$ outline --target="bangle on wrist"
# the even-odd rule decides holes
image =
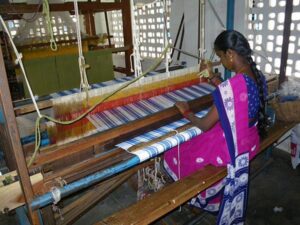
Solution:
[[[189,115],[194,112],[190,111],[192,110],[187,110],[183,112],[182,115],[186,118],[188,118],[188,114]]]

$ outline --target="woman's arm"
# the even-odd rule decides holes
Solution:
[[[212,106],[209,111],[204,117],[200,118],[196,117],[193,112],[192,113],[189,109],[189,106],[187,102],[178,102],[175,104],[184,117],[186,118],[192,122],[192,123],[203,131],[206,131],[213,127],[219,119],[219,116],[216,108],[215,105]]]

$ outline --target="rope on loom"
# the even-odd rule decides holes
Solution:
[[[35,108],[37,112],[39,118],[43,117],[41,115],[38,107],[34,96],[31,88],[27,77],[25,72],[24,66],[22,61],[22,57],[23,57],[21,53],[19,53],[14,43],[10,33],[1,15],[0,14],[0,19],[3,27],[8,36],[10,41],[12,44],[13,49],[15,53],[16,57],[15,63],[20,65],[20,67],[24,75],[25,81],[28,88],[29,93],[32,100]]]
[[[50,15],[50,11],[49,4],[48,0],[43,0],[43,13],[45,17],[48,31],[50,35],[50,47],[52,51],[57,51],[57,46],[54,36],[53,32],[52,23]]]
[[[77,0],[74,0],[74,5],[76,20],[76,29],[78,48],[78,55],[79,53],[78,59],[80,75],[80,89],[81,91],[84,90],[86,94],[86,95],[88,99],[88,91],[90,87],[90,85],[89,85],[86,73],[86,68],[87,70],[88,66],[85,62],[85,59],[83,55],[82,45],[81,36],[80,24],[79,19],[79,15],[78,4]]]
[[[140,44],[139,29],[136,23],[134,11],[134,4],[133,0],[131,0],[131,23],[132,27],[133,45],[133,52],[130,57],[131,60],[133,57],[134,65],[134,70],[132,67],[131,69],[134,74],[135,77],[139,77],[142,73],[141,58],[139,48]],[[132,66],[132,61],[131,63],[131,68]]]

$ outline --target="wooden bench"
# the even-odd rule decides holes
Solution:
[[[193,197],[227,175],[227,169],[223,167],[218,167],[208,166],[203,169],[183,179],[173,183],[165,187],[161,190],[127,208],[120,211],[106,218],[100,222],[96,223],[98,225],[103,225],[108,224],[113,225],[144,224],[148,224],[156,220],[186,202]],[[288,123],[276,122],[270,131],[267,137],[261,141],[260,152],[266,149],[272,145],[289,130],[297,124],[295,123]]]

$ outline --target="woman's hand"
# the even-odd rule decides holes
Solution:
[[[214,74],[212,70],[213,66],[211,61],[205,60],[201,60],[200,65],[200,72],[205,71],[206,69],[207,77],[204,77],[208,79],[209,79],[214,76]]]
[[[177,107],[181,114],[183,114],[188,111],[190,110],[189,105],[187,102],[183,101],[178,101],[180,102],[176,102],[175,105]]]

